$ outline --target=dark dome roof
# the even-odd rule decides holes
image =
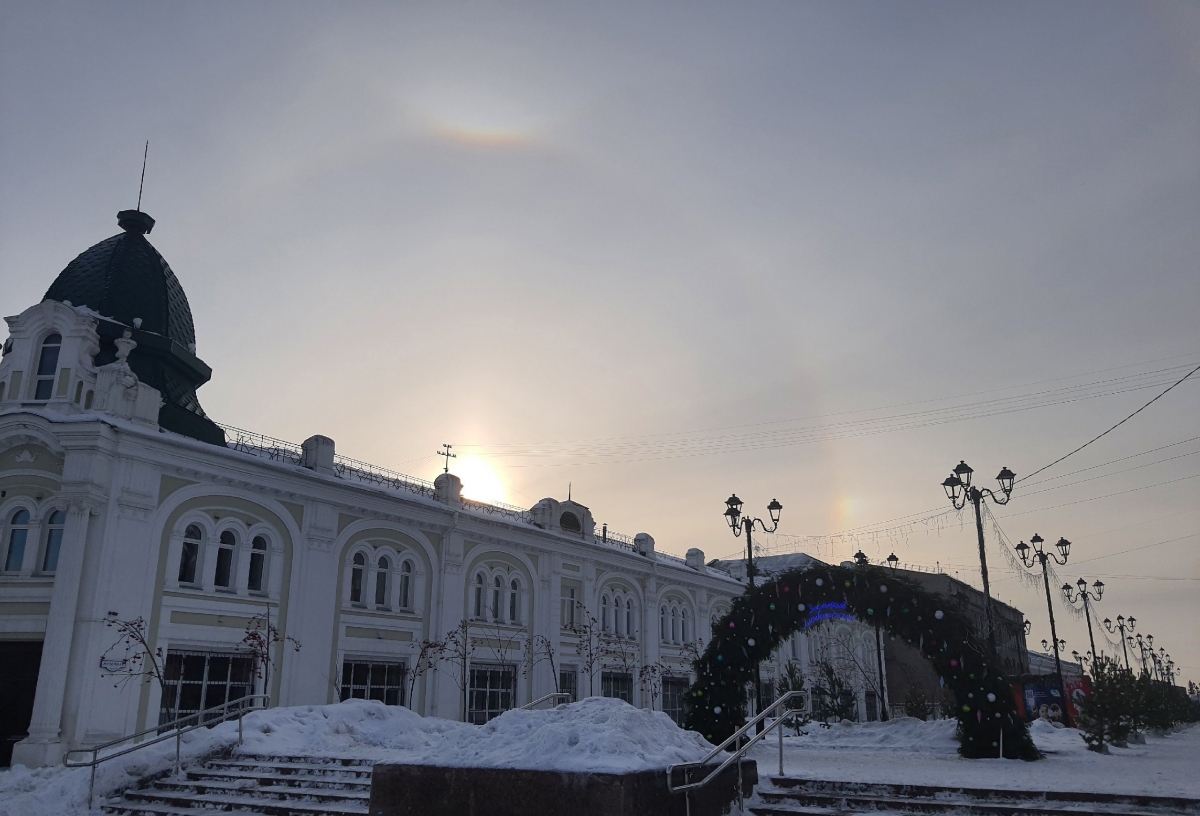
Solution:
[[[85,306],[126,326],[132,326],[134,318],[140,318],[142,330],[165,336],[188,349],[195,341],[193,318],[185,293],[168,264],[144,236],[154,225],[153,219],[137,211],[124,211],[117,216],[123,232],[96,244],[79,255],[61,272],[46,293],[45,299],[70,302],[77,306]]]

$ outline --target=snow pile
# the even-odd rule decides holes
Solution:
[[[665,768],[670,764],[701,760],[713,747],[696,733],[684,731],[663,713],[640,710],[616,699],[593,698],[548,710],[507,712],[483,727],[420,716],[406,709],[375,701],[353,700],[331,705],[279,708],[245,715],[243,744],[235,750],[240,754],[351,757],[401,763],[613,773]],[[31,770],[19,766],[0,772],[0,816],[80,816],[87,811],[89,769],[56,767]],[[171,770],[174,763],[175,740],[168,740],[98,765],[95,800],[98,805],[108,796],[134,785],[143,776]],[[182,755],[184,764],[236,746],[237,724],[229,721],[211,729],[198,729],[182,735]]]
[[[18,765],[6,770],[0,769],[0,816],[73,816],[90,812],[87,807],[90,770],[86,768],[67,768],[61,765],[32,770]],[[175,758],[175,741],[171,739],[102,763],[96,768],[95,801],[98,808],[106,796],[134,785],[141,778],[173,769]],[[184,764],[227,749],[237,743],[237,722],[227,722],[210,729],[198,729],[182,735],[180,756]]]
[[[285,754],[373,758],[392,762],[467,767],[489,767],[601,772],[626,772],[656,768],[701,759],[713,748],[696,733],[684,731],[663,713],[639,710],[619,700],[590,697],[584,701],[547,710],[507,712],[483,726],[422,717],[406,709],[357,699],[334,705],[276,709],[246,717],[246,740],[238,752],[253,754]]]
[[[957,720],[947,719],[926,722],[915,718],[903,717],[884,722],[833,724],[828,729],[815,722],[802,727],[804,735],[794,739],[799,745],[826,750],[842,750],[865,751],[876,750],[936,753],[948,751],[956,752],[960,744],[955,737]],[[790,734],[795,733],[790,730],[784,733]]]
[[[1088,749],[1080,731],[1074,728],[1056,727],[1047,720],[1039,718],[1030,724],[1030,734],[1037,748],[1045,754],[1086,754]]]

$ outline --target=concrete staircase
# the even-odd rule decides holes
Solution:
[[[1138,816],[1166,816],[1170,814],[1200,814],[1200,800],[1154,796],[957,788],[916,785],[834,782],[785,777],[772,777],[756,791],[754,799],[747,802],[746,809],[757,816],[783,816],[860,813],[887,814],[930,814],[951,813],[966,816]]]
[[[214,812],[268,814],[275,816],[354,816],[367,814],[373,761],[359,759],[280,756],[242,756],[209,760],[199,767],[187,768],[178,776],[163,777],[142,788],[127,790],[120,800],[111,800],[100,807],[105,813],[153,816],[213,816]]]

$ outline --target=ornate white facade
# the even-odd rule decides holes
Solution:
[[[683,559],[656,551],[650,535],[627,538],[597,528],[587,507],[547,498],[529,510],[464,501],[458,478],[444,473],[433,485],[336,455],[333,440],[315,435],[299,446],[226,427],[226,445],[216,444],[193,390],[209,376],[178,311],[182,293],[167,265],[166,317],[131,317],[118,307],[74,304],[61,293],[82,276],[124,275],[120,253],[123,240],[145,254],[148,228],[134,218],[135,227],[91,249],[64,271],[44,301],[11,318],[0,369],[0,671],[6,680],[37,679],[26,737],[7,723],[14,762],[33,766],[58,762],[70,748],[101,743],[252,689],[270,694],[274,705],[323,704],[347,696],[374,696],[437,717],[486,719],[495,709],[524,704],[574,682],[578,692],[626,695],[636,705],[659,707],[677,705],[697,643],[742,587],[727,571],[707,566],[696,548]],[[172,682],[120,683],[100,665],[115,637],[110,621],[140,619]],[[471,698],[462,692],[462,666],[446,659],[418,677],[412,673],[423,641],[441,639],[468,620]],[[273,646],[271,669],[248,665],[241,644],[251,618],[265,615],[289,639]],[[589,660],[578,627],[593,616],[618,648]],[[550,647],[555,660],[529,663],[524,645],[532,638]],[[659,665],[656,679],[640,669]]]

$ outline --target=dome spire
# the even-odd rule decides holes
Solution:
[[[148,139],[145,144],[142,170],[139,185],[139,192],[137,206],[134,210],[123,210],[118,213],[118,224],[125,232],[144,235],[150,233],[155,223],[154,219],[140,210],[141,201],[143,194],[145,174],[148,156]]]

